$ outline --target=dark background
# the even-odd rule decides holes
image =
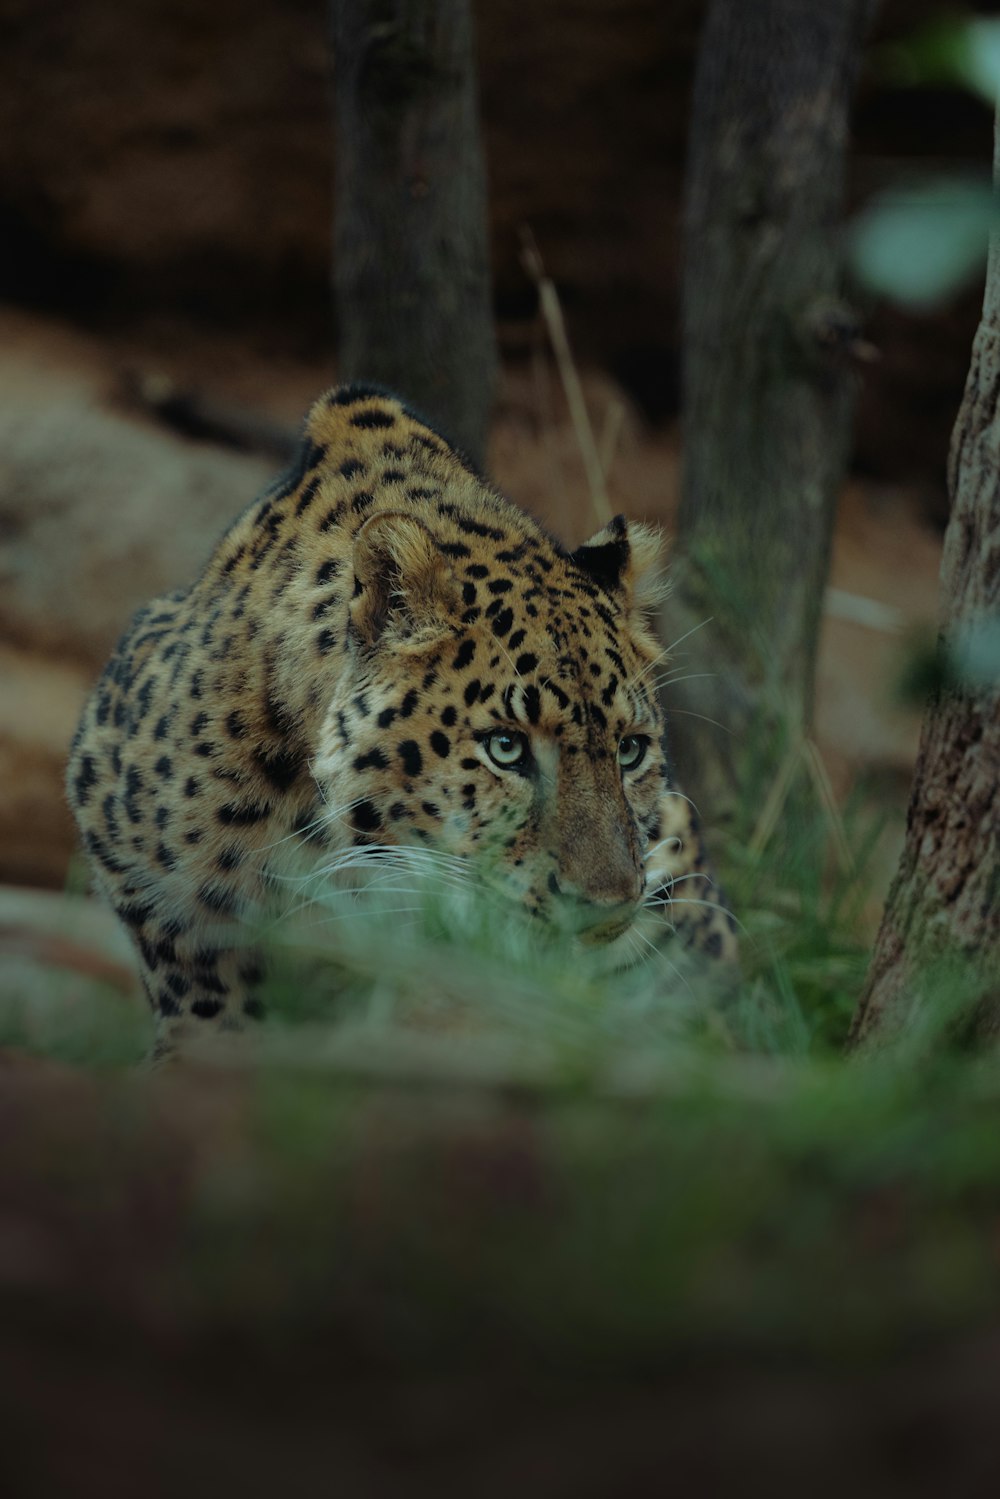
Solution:
[[[259,351],[325,357],[335,348],[329,294],[331,205],[335,150],[330,124],[325,8],[318,0],[221,0],[209,7],[196,0],[82,0],[76,4],[4,0],[0,12],[0,292],[5,300],[57,312],[101,332],[172,323],[179,341],[185,325],[233,330]],[[690,88],[703,5],[696,0],[553,0],[526,6],[518,0],[481,0],[477,7],[483,114],[490,180],[492,253],[502,346],[509,357],[524,351],[536,297],[518,262],[518,225],[530,224],[562,295],[577,351],[619,379],[653,422],[664,422],[677,412],[679,234]],[[945,447],[964,375],[979,295],[974,289],[931,317],[915,317],[872,308],[869,329],[884,358],[867,376],[858,419],[856,462],[861,472],[914,484],[921,502],[941,518]],[[878,47],[942,14],[938,4],[891,0],[881,10],[857,105],[851,176],[855,204],[908,169],[985,166],[991,137],[988,111],[958,89],[900,89],[889,80]]]

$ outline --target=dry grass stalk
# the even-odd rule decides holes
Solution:
[[[547,277],[538,249],[530,230],[525,225],[521,230],[523,266],[538,288],[540,306],[560,375],[585,471],[593,509],[599,525],[605,525],[614,517],[605,482],[605,471],[587,411],[580,380],[572,355],[557,292],[553,282]]]
[[[773,782],[751,837],[748,850],[752,857],[759,858],[774,832],[788,798],[797,769],[803,767],[812,783],[829,828],[831,838],[842,870],[850,876],[855,872],[854,862],[832,784],[816,742],[810,736],[801,736],[790,746]]]

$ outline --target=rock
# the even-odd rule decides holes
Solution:
[[[0,640],[97,670],[132,612],[142,601],[192,579],[224,525],[273,477],[273,464],[199,443],[179,441],[153,424],[116,410],[109,397],[114,385],[94,345],[32,319],[5,312],[0,325]]]
[[[75,831],[62,789],[66,754],[92,675],[82,667],[48,659],[43,655],[0,644],[0,879],[28,885],[59,886],[65,879],[68,862],[75,844]]]
[[[75,838],[62,787],[66,754],[85,695],[131,613],[144,600],[193,578],[224,525],[269,481],[274,465],[207,445],[181,441],[150,423],[116,410],[108,395],[114,384],[97,347],[40,321],[7,313],[0,317],[0,880],[42,885],[61,885]]]

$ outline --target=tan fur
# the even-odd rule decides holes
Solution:
[[[572,555],[486,484],[446,442],[392,397],[355,386],[323,397],[309,415],[299,469],[239,516],[189,589],[154,602],[135,617],[87,705],[72,753],[67,786],[96,876],[134,937],[152,1004],[167,1040],[213,1025],[237,1027],[256,1012],[260,962],[245,946],[245,922],[273,906],[277,848],[295,847],[319,862],[343,850],[418,847],[464,859],[484,883],[545,919],[569,926],[590,941],[611,941],[637,920],[723,961],[735,953],[732,923],[717,901],[688,804],[670,783],[660,708],[649,684],[658,649],[647,618],[656,596],[660,549],[655,533],[619,518]],[[515,769],[497,763],[494,751],[525,746],[526,762]],[[636,735],[645,749],[634,769],[618,763]],[[708,904],[686,905],[670,888],[684,875],[683,895]]]

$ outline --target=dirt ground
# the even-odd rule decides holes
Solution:
[[[513,1273],[499,1282],[491,1251],[498,1238],[518,1264],[520,1234],[536,1246],[557,1235],[567,1182],[548,1130],[560,1110],[517,1090],[374,1087],[363,1097],[335,1077],[320,1082],[332,1135],[276,1150],[274,1093],[234,1071],[204,1069],[121,1081],[0,1053],[0,1262],[0,1490],[11,1499],[162,1499],[309,1492],[350,1496],[460,1496],[464,1499],[632,1499],[664,1492],[782,1494],[889,1499],[993,1492],[997,1327],[846,1348],[812,1339],[807,1317],[794,1337],[733,1335],[665,1336],[653,1345],[641,1324],[599,1337],[601,1286],[588,1299],[586,1255],[564,1257],[560,1297],[573,1306],[574,1277],[582,1277],[577,1317],[553,1326],[524,1312]],[[770,1246],[784,1244],[788,1225],[775,1222],[705,1265],[704,1285],[719,1284],[720,1305],[748,1302]],[[816,1323],[834,1322],[838,1295],[850,1302],[849,1264],[858,1264],[857,1296],[872,1265],[889,1270],[892,1247],[868,1243],[849,1203],[834,1225],[848,1262]],[[804,1223],[791,1262],[800,1270],[823,1227]],[[630,1109],[615,1124],[636,1127],[641,1144],[643,1112]]]

